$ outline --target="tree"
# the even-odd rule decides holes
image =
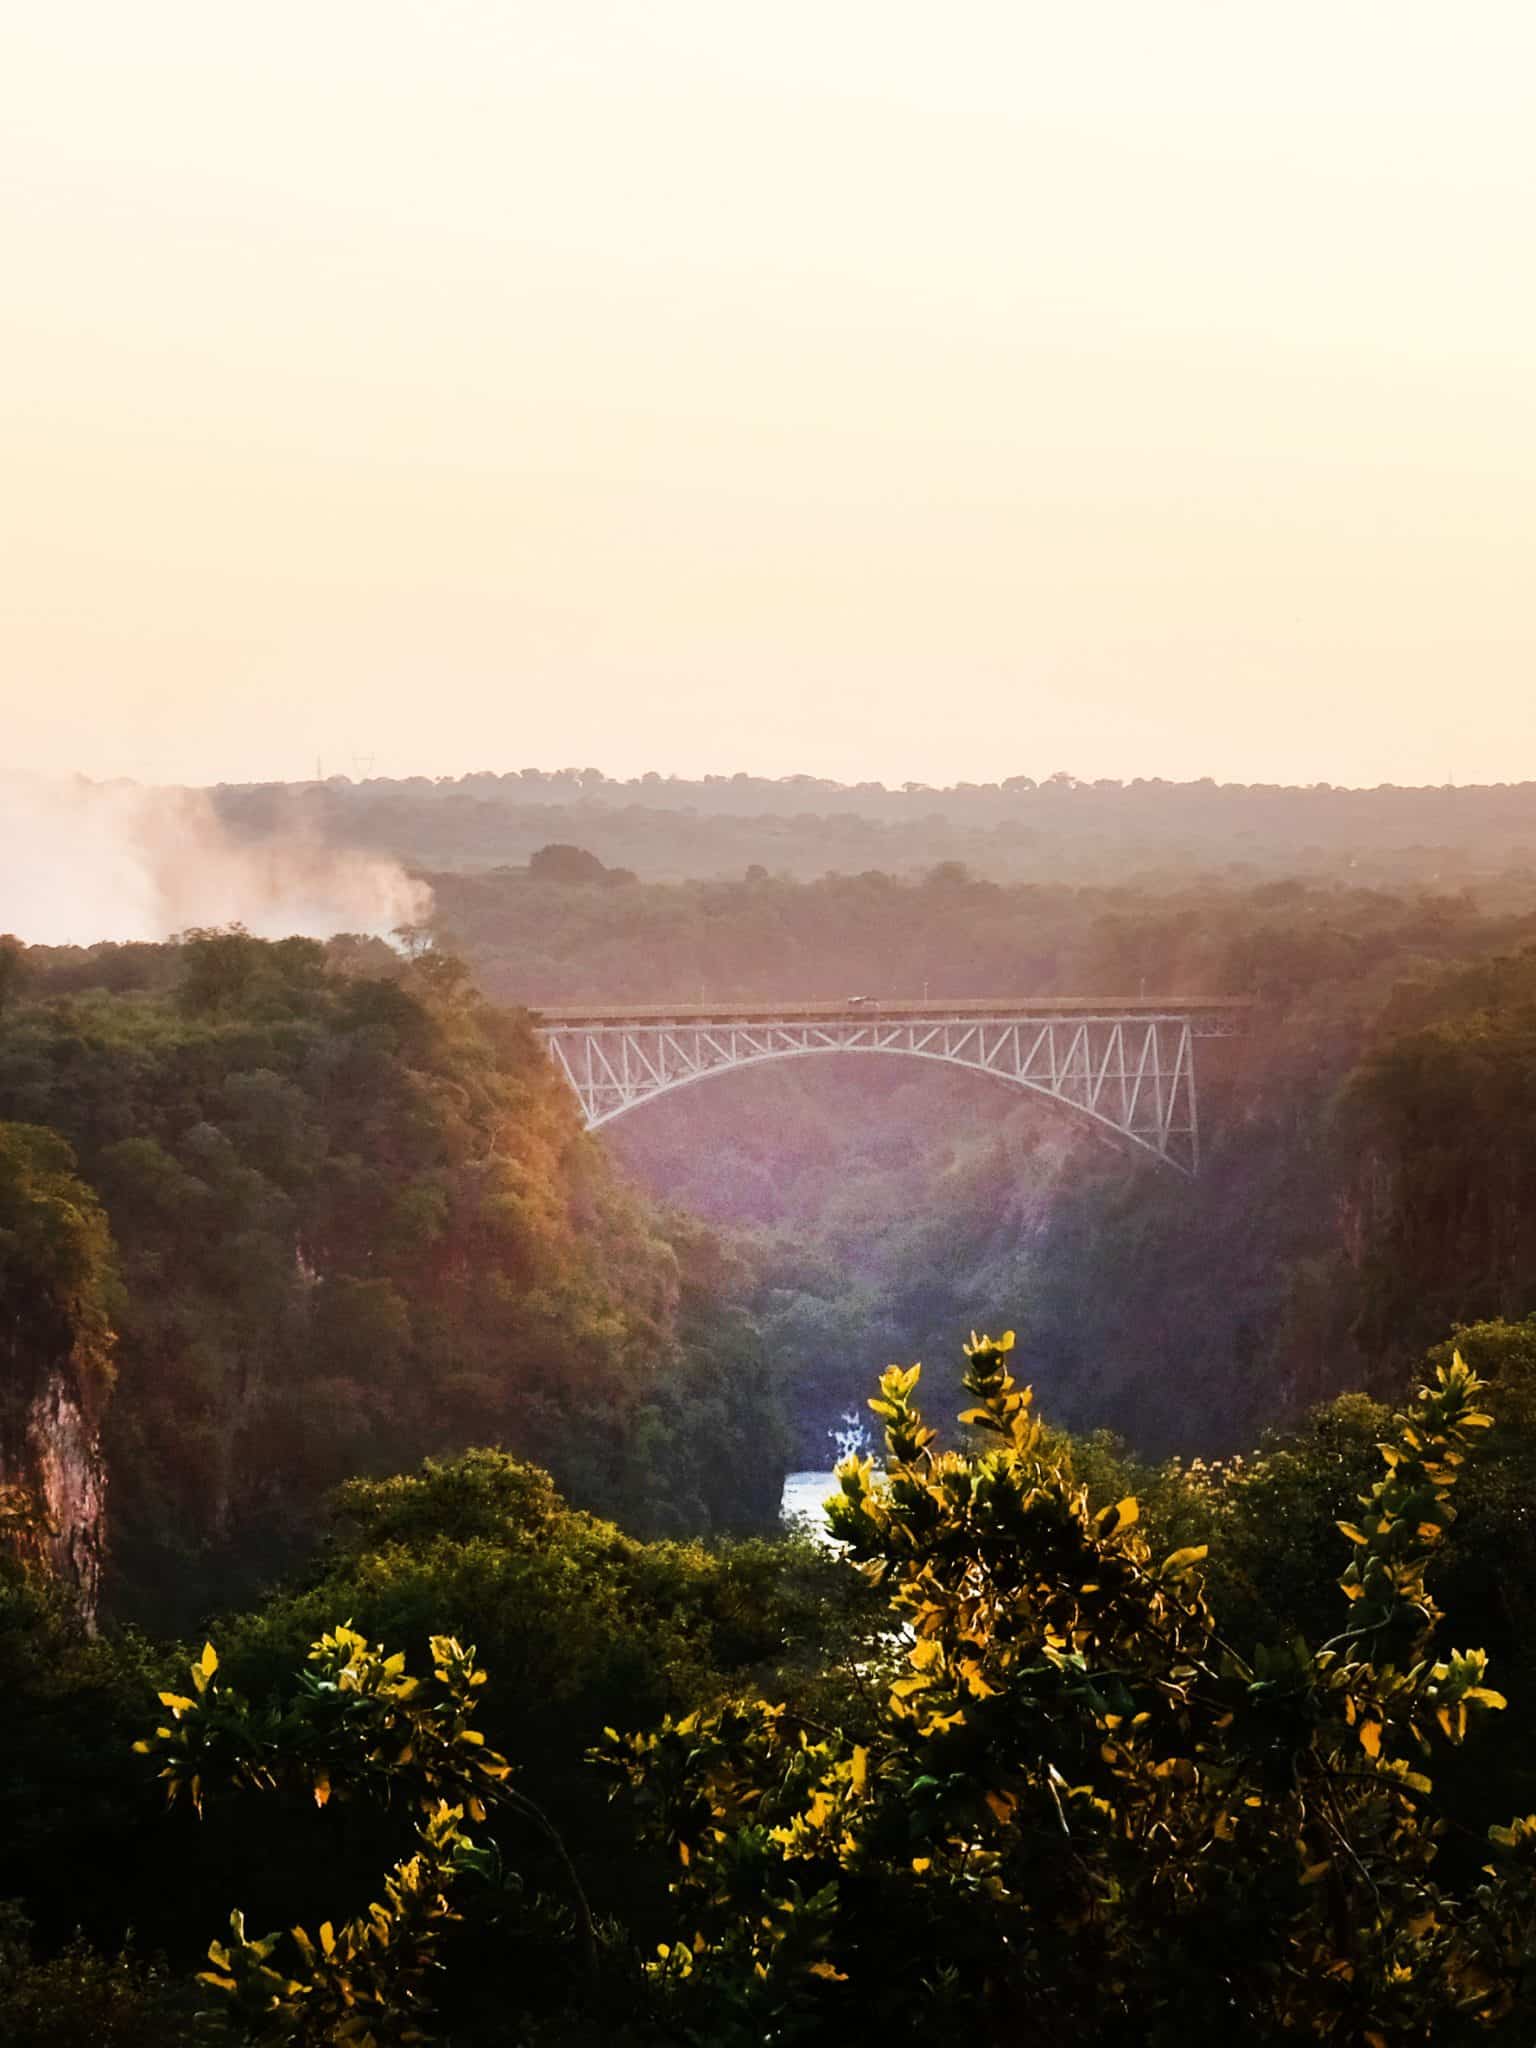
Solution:
[[[105,1215],[93,1191],[78,1178],[73,1150],[54,1131],[29,1125],[0,1123],[0,1361],[6,1365],[6,1389],[14,1396],[26,1387],[26,1365],[68,1368],[75,1392],[92,1404],[110,1385],[113,1338],[107,1308],[114,1281],[112,1251]]]
[[[105,1958],[78,1936],[52,1955],[34,1955],[29,1924],[10,1901],[0,1905],[0,2036],[10,2048],[159,2048],[186,2037],[193,2020],[187,2001],[161,1964],[130,1955]]]
[[[1295,1641],[1243,1653],[1218,1635],[1203,1589],[1203,1545],[1152,1557],[1133,1497],[1095,1510],[1065,1468],[1008,1368],[1012,1335],[967,1346],[972,1452],[942,1452],[913,1401],[919,1370],[889,1369],[872,1406],[886,1424],[887,1471],[857,1456],[840,1465],[828,1526],[887,1599],[901,1653],[875,1733],[859,1743],[762,1701],[726,1704],[606,1746],[604,1757],[635,1792],[644,1822],[677,1859],[678,1926],[650,1973],[681,2024],[714,2043],[832,2039],[857,2023],[867,2039],[931,2040],[942,2023],[996,2044],[1076,2040],[1123,2048],[1223,2039],[1237,2022],[1248,2040],[1324,2039],[1375,2048],[1529,2038],[1536,2019],[1536,1817],[1489,1833],[1485,1870],[1452,1892],[1436,1876],[1443,1834],[1429,1769],[1502,1704],[1478,1650],[1432,1652],[1436,1610],[1424,1573],[1455,1513],[1450,1502],[1467,1451],[1486,1424],[1479,1380],[1459,1358],[1441,1367],[1397,1421],[1357,1522],[1344,1524],[1349,1625],[1317,1649]]]
[[[0,934],[0,1014],[16,999],[27,978],[26,947],[12,934]]]
[[[567,883],[602,882],[608,873],[604,863],[590,852],[571,844],[553,843],[540,848],[531,855],[529,861],[529,876],[534,880]]]
[[[428,1984],[444,1934],[460,1918],[455,1895],[467,1879],[501,1881],[501,1863],[493,1843],[477,1843],[466,1829],[485,1822],[492,1804],[509,1808],[552,1836],[539,1807],[509,1785],[511,1767],[473,1723],[486,1674],[453,1637],[432,1637],[429,1678],[408,1676],[404,1653],[391,1654],[341,1625],[314,1642],[296,1694],[286,1708],[261,1712],[218,1680],[219,1659],[210,1642],[190,1668],[191,1693],[160,1693],[168,1719],[134,1748],[160,1760],[170,1802],[186,1798],[201,1815],[210,1797],[238,1789],[263,1793],[295,1788],[318,1807],[358,1799],[401,1804],[415,1816],[415,1844],[383,1875],[382,1897],[344,1923],[250,1938],[239,1909],[231,1913],[229,1939],[211,1943],[201,1982],[227,2000],[247,2039],[287,2044],[384,2043],[420,2040],[419,2021],[429,2008]],[[579,1884],[567,1857],[563,1863],[590,1950],[594,1933]]]
[[[196,928],[183,934],[184,971],[180,995],[184,1006],[193,1014],[228,1015],[248,999],[260,975],[266,948],[239,923],[224,929]]]

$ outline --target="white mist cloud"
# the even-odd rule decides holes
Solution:
[[[431,891],[390,858],[331,846],[292,831],[262,841],[244,842],[227,831],[203,791],[0,778],[0,928],[34,944],[88,944],[103,940],[159,940],[188,927],[241,923],[257,936],[327,936],[342,930],[385,934],[401,923],[421,921],[431,909]]]

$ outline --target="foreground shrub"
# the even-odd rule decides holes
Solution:
[[[1012,1335],[967,1346],[972,1452],[943,1452],[913,1402],[919,1369],[887,1371],[873,1407],[886,1424],[886,1471],[856,1457],[841,1464],[828,1524],[885,1599],[906,1656],[872,1735],[859,1743],[761,1700],[734,1703],[607,1744],[604,1755],[675,1862],[676,1928],[649,1971],[664,2008],[689,2039],[721,2044],[849,2039],[928,2040],[957,2022],[977,2041],[1145,2048],[1223,2038],[1237,2025],[1248,2041],[1330,2040],[1370,2048],[1531,2039],[1536,2027],[1536,1819],[1493,1829],[1460,1892],[1436,1881],[1445,1832],[1432,1774],[1476,1722],[1503,1707],[1480,1652],[1432,1649],[1439,1617],[1424,1575],[1454,1516],[1452,1497],[1466,1453],[1488,1424],[1478,1379],[1459,1357],[1439,1366],[1381,1446],[1382,1471],[1346,1524],[1343,1627],[1316,1649],[1300,1639],[1243,1652],[1217,1634],[1203,1586],[1204,1546],[1151,1554],[1133,1497],[1094,1511],[1008,1370]]]

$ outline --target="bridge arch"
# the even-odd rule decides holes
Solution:
[[[1198,1037],[1234,1035],[1241,1027],[1242,998],[1202,1002],[1051,998],[1030,1003],[802,1004],[731,1009],[705,1005],[614,1009],[544,1010],[535,1021],[551,1057],[579,1100],[587,1129],[598,1129],[650,1101],[718,1074],[777,1060],[836,1054],[870,1054],[919,1058],[986,1075],[1068,1109],[1127,1146],[1191,1176],[1198,1170],[1199,1146],[1194,1043]]]

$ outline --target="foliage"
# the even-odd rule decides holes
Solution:
[[[1479,1379],[1458,1359],[1438,1368],[1382,1445],[1384,1468],[1347,1529],[1349,1625],[1316,1650],[1297,1640],[1241,1653],[1218,1633],[1203,1585],[1203,1545],[1154,1557],[1132,1497],[1096,1510],[1067,1473],[1008,1368],[1012,1337],[968,1346],[966,1423],[984,1448],[945,1453],[913,1403],[918,1370],[886,1372],[875,1408],[886,1424],[887,1471],[855,1458],[841,1465],[828,1524],[885,1595],[907,1653],[872,1740],[856,1744],[763,1702],[725,1706],[610,1745],[609,1759],[633,1787],[645,1822],[677,1857],[678,1930],[651,1970],[694,2039],[808,2041],[858,2024],[882,2037],[916,2040],[959,2020],[980,2039],[1150,2044],[1216,2037],[1238,2019],[1249,2039],[1327,2038],[1375,2044],[1528,2037],[1534,1822],[1492,1832],[1487,1873],[1462,1897],[1436,1883],[1441,1833],[1429,1770],[1504,1700],[1486,1683],[1483,1653],[1431,1650],[1438,1613],[1426,1584],[1468,1448],[1486,1425]]]
[[[12,933],[0,934],[0,1012],[18,995],[26,980],[27,970],[24,945]]]
[[[643,1542],[564,1503],[546,1474],[497,1452],[481,1451],[385,1480],[351,1482],[337,1495],[337,1532],[309,1584],[268,1599],[257,1612],[228,1618],[219,1631],[225,1669],[251,1697],[274,1698],[307,1645],[340,1612],[375,1639],[409,1640],[432,1631],[474,1637],[496,1680],[484,1699],[479,1722],[498,1751],[536,1762],[538,1799],[568,1845],[597,1911],[629,1920],[653,1915],[662,1890],[655,1872],[603,1795],[583,1758],[606,1724],[623,1716],[660,1717],[744,1684],[841,1712],[855,1684],[850,1668],[868,1654],[879,1617],[856,1578],[809,1542]],[[527,1873],[556,1884],[545,1841],[535,1835],[520,1856]]]
[[[375,1899],[391,1911],[383,1874],[425,1850],[412,1831],[429,1816],[335,1789],[320,1808],[311,1789],[322,1710],[295,1700],[292,1674],[342,1614],[368,1643],[475,1636],[496,1682],[474,1689],[475,1721],[490,1748],[520,1760],[517,1789],[533,1793],[548,1824],[514,1798],[495,1804],[495,1832],[516,1870],[493,1868],[455,1887],[436,1948],[447,1968],[431,1973],[445,2028],[456,2041],[501,2041],[514,2004],[549,2026],[580,2005],[588,1975],[567,1852],[596,1914],[602,2026],[617,2041],[632,1991],[629,1943],[657,1939],[666,1905],[664,1863],[635,1840],[582,1757],[607,1722],[632,1712],[656,1716],[746,1685],[841,1715],[861,1707],[849,1668],[866,1654],[879,1619],[856,1577],[809,1542],[645,1543],[566,1505],[543,1472],[487,1450],[342,1490],[335,1529],[301,1583],[217,1624],[216,1693],[241,1696],[242,1754],[259,1761],[251,1730],[295,1750],[269,1790],[229,1796],[217,1761],[179,1772],[188,1789],[168,1816],[133,1744],[156,1692],[196,1699],[184,1656],[115,1632],[93,1639],[49,1580],[0,1572],[0,1690],[7,1704],[0,1758],[0,1835],[7,1872],[40,1931],[36,1968],[52,1967],[80,1926],[105,1970],[129,1935],[168,1956],[180,1996],[218,1926],[209,1902],[240,1902],[250,1931],[357,1921]],[[306,1974],[288,1951],[267,1960],[297,1982]],[[190,1802],[194,1774],[209,1817],[199,1825]],[[458,1824],[479,1842],[481,1827],[468,1815]]]
[[[525,860],[549,841],[573,841],[652,877],[709,877],[757,868],[804,878],[874,869],[917,872],[958,863],[1029,882],[1046,873],[1077,883],[1136,874],[1241,873],[1263,880],[1301,875],[1422,886],[1433,879],[1459,886],[1531,864],[1531,785],[1358,789],[1102,778],[1091,782],[1035,764],[1035,770],[941,789],[915,780],[895,789],[868,781],[851,785],[807,774],[608,777],[592,766],[472,773],[456,778],[328,778],[325,783],[222,785],[206,794],[231,835],[253,839],[317,833],[332,843],[383,850],[417,863],[472,872],[495,861]]]
[[[105,1958],[79,1936],[50,1956],[35,1954],[26,1917],[9,1902],[0,1904],[0,2038],[11,2048],[164,2048],[164,2044],[187,2038],[193,2020],[188,1999],[162,1963],[127,1954]]]
[[[541,881],[572,884],[600,883],[613,884],[634,882],[636,878],[631,871],[619,868],[609,869],[594,855],[579,847],[570,844],[559,843],[542,846],[530,855],[528,870],[530,877]]]
[[[231,1915],[229,1940],[212,1944],[201,1982],[228,1998],[247,2038],[297,2043],[379,2044],[423,2039],[418,2022],[429,2008],[428,1987],[442,1935],[457,1916],[453,1896],[462,1878],[496,1869],[494,1849],[476,1844],[463,1822],[485,1820],[491,1802],[529,1803],[507,1785],[511,1769],[474,1724],[478,1690],[486,1680],[472,1652],[447,1635],[432,1638],[430,1678],[410,1677],[403,1652],[390,1655],[341,1625],[314,1642],[296,1697],[283,1708],[257,1712],[243,1696],[218,1682],[218,1657],[210,1642],[190,1667],[191,1693],[159,1695],[171,1719],[134,1747],[160,1759],[170,1801],[186,1796],[200,1813],[215,1788],[266,1791],[297,1785],[321,1808],[333,1800],[397,1798],[415,1814],[417,1846],[385,1874],[380,1898],[338,1927],[326,1920],[313,1936],[304,1929],[251,1939],[238,1908]]]
[[[1442,991],[1435,1020],[1393,1036],[1375,1050],[1352,1081],[1348,1106],[1377,1149],[1380,1165],[1368,1252],[1365,1327],[1379,1348],[1423,1345],[1454,1318],[1525,1314],[1536,1300],[1536,958],[1534,951],[1480,973],[1454,977]],[[1463,998],[1479,1003],[1492,996],[1494,1006],[1463,1009]]]
[[[96,1194],[77,1177],[75,1155],[54,1132],[28,1125],[0,1123],[0,1353],[12,1390],[24,1386],[23,1361],[29,1359],[67,1370],[78,1393],[94,1406],[110,1384],[113,1337],[109,1321],[114,1274],[106,1220]]]
[[[1448,1352],[1404,1417],[1354,1397],[1245,1459],[1145,1468],[1114,1444],[1044,1430],[1002,1344],[973,1347],[963,1451],[942,1451],[916,1406],[915,1373],[888,1373],[878,1398],[887,1469],[845,1461],[831,1512],[858,1569],[806,1545],[645,1543],[566,1505],[544,1472],[490,1450],[342,1489],[335,1531],[302,1583],[223,1623],[189,1680],[132,1640],[90,1641],[44,1582],[0,1581],[0,1679],[8,1702],[0,1828],[44,1938],[13,1959],[9,2010],[33,2015],[47,1985],[66,2027],[116,1999],[126,2042],[146,2009],[168,2042],[188,2037],[188,1985],[218,1900],[245,1909],[207,1964],[229,2027],[249,2038],[325,2039],[362,2014],[381,2043],[411,2030],[471,2044],[923,2038],[940,2024],[1002,2042],[1080,2038],[1118,2048],[1240,2025],[1254,2040],[1525,2041],[1532,2020],[1518,1982],[1535,1922],[1521,1869],[1535,1797],[1516,1717],[1498,1712],[1481,1656],[1432,1643],[1434,1608],[1491,1625],[1501,1688],[1522,1697],[1532,1655],[1518,1623],[1533,1593],[1521,1487],[1536,1441],[1530,1328],[1492,1324],[1457,1337],[1489,1377],[1502,1423],[1478,1458],[1456,1462],[1481,1431],[1478,1381]],[[376,1643],[472,1634],[497,1682],[459,1688],[479,1743],[451,1743],[452,1645],[417,1685]],[[178,1797],[158,1821],[127,1753],[148,1687],[166,1696],[149,1762]],[[595,1743],[634,1796],[607,1803],[581,1752]],[[457,1761],[515,1757],[516,1777],[467,1785]],[[117,1956],[134,1925],[172,1973]],[[1340,1520],[1357,1597],[1339,1610]],[[605,1723],[652,1732],[600,1741]]]
[[[264,942],[234,928],[135,953],[157,976],[173,962],[172,986],[54,996],[40,970],[34,996],[0,1014],[0,1111],[38,1128],[0,1138],[0,1296],[16,1259],[52,1261],[26,1301],[69,1307],[79,1361],[105,1362],[103,1313],[95,1304],[110,1224],[122,1286],[113,1304],[118,1387],[103,1430],[114,1522],[114,1610],[172,1626],[254,1590],[305,1551],[324,1493],[343,1479],[484,1441],[500,1441],[549,1465],[574,1494],[641,1529],[769,1526],[784,1462],[780,1396],[749,1317],[713,1312],[710,1233],[663,1220],[610,1172],[522,1016],[493,1009],[466,988],[463,966],[430,948],[411,960],[348,943]],[[55,1339],[12,1323],[36,1354]]]

